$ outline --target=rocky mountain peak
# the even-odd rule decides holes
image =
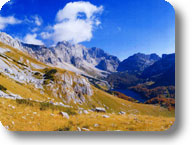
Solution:
[[[101,49],[96,47],[93,47],[89,49],[89,54],[93,57],[103,57],[108,55],[104,52],[105,51]]]
[[[14,39],[14,38],[7,34],[3,32],[0,32],[0,41],[6,44],[11,46],[20,50],[23,48],[20,42],[19,41]]]
[[[66,40],[62,41],[61,41],[56,44],[56,47],[59,46],[71,47],[75,44],[73,44],[68,41],[64,41]]]
[[[155,60],[159,60],[161,58],[155,53],[151,54],[150,55],[150,59]]]

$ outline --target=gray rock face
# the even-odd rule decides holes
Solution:
[[[53,82],[55,83],[50,83],[45,87],[50,91],[51,91],[53,96],[56,98],[61,98],[64,102],[71,103],[69,102],[79,103],[81,104],[85,102],[85,96],[87,96],[89,97],[93,95],[93,91],[91,86],[89,82],[85,77],[76,75],[73,75],[67,72],[62,74],[60,73],[56,73],[55,78],[57,79]]]
[[[59,42],[53,50],[54,54],[60,58],[60,60],[74,65],[75,66],[79,68],[84,67],[86,65],[94,67],[96,66],[99,69],[106,71],[114,72],[117,68],[119,63],[120,62],[118,58],[114,56],[112,56],[106,53],[101,49],[93,47],[94,48],[87,48],[81,45],[77,44],[74,45],[69,43],[70,42],[62,41],[64,42]],[[103,62],[104,60],[105,62],[104,66],[98,65]]]
[[[22,48],[23,48],[21,43],[17,40],[14,39],[9,35],[3,32],[0,32],[0,41],[6,44],[11,46],[20,50],[22,50]]]
[[[96,67],[99,69],[106,71],[115,72],[115,69],[116,71],[119,64],[119,60],[115,58],[111,58],[109,59],[104,59],[99,62],[99,63]]]
[[[57,65],[57,62],[58,60],[51,50],[49,49],[45,46],[41,45],[42,46],[38,45],[35,45],[22,43],[22,45],[24,48],[28,53],[29,54],[39,60],[45,63],[50,64]]]
[[[115,56],[110,55],[106,53],[101,49],[100,48],[92,47],[94,48],[90,48],[88,51],[91,57],[95,59],[97,62],[96,68],[97,66],[97,68],[105,71],[114,72],[116,71],[118,66],[120,62],[120,60]]]
[[[24,48],[28,51],[28,53],[32,55],[38,59],[44,62],[56,65],[60,63],[66,63],[71,64],[78,68],[85,70],[94,69],[99,69],[104,71],[115,72],[120,62],[118,58],[114,56],[110,55],[106,53],[101,49],[97,48],[87,48],[82,45],[78,44],[72,44],[66,41],[62,41],[64,42],[59,42],[55,47],[47,48],[44,46],[40,46],[25,44],[23,44]]]

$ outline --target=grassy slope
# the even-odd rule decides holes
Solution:
[[[55,131],[59,130],[68,131],[76,131],[77,127],[90,129],[88,130],[93,131],[109,131],[113,130],[136,131],[160,131],[168,129],[172,125],[174,121],[174,117],[164,117],[162,116],[158,117],[147,115],[140,115],[128,114],[122,115],[106,113],[105,114],[110,116],[110,118],[103,118],[104,113],[99,113],[91,112],[88,114],[82,114],[70,115],[70,119],[63,118],[59,113],[60,109],[56,110],[48,108],[42,111],[40,110],[40,106],[37,102],[34,106],[22,104],[15,103],[17,102],[13,100],[5,99],[0,98],[0,109],[1,107],[0,115],[0,119],[4,126],[8,126],[9,130],[16,131]],[[95,127],[95,124],[98,124],[98,127]],[[14,106],[14,108],[11,107]]]
[[[70,115],[70,119],[68,120],[62,117],[59,113],[60,111],[64,111],[69,113],[68,108],[61,108],[63,107],[53,109],[50,107],[44,110],[39,109],[41,108],[40,103],[33,103],[33,105],[25,104],[19,104],[14,100],[0,98],[0,119],[4,126],[9,126],[9,130],[22,131],[26,130],[31,131],[42,131],[65,130],[77,130],[77,127],[84,127],[88,128],[92,131],[115,130],[147,130],[156,131],[165,130],[173,124],[174,120],[173,112],[170,112],[167,110],[158,106],[149,105],[141,104],[134,103],[117,98],[111,95],[105,93],[100,90],[95,89],[95,96],[91,97],[89,103],[80,107],[87,109],[92,105],[97,106],[105,106],[110,108],[106,114],[110,116],[110,118],[104,118],[101,116],[105,113],[97,113],[91,112],[88,114],[78,114],[76,108],[69,110],[77,113],[74,115]],[[35,93],[28,93],[29,89],[17,84],[8,85],[6,82],[4,83],[0,83],[8,88],[6,89],[10,90],[13,86],[13,91],[23,90],[21,92],[14,92],[19,94],[23,97],[28,94],[32,94],[30,96],[33,100],[41,99],[35,97],[38,96],[38,91],[36,96]],[[125,115],[118,115],[118,111],[124,111],[128,113]],[[94,127],[94,124],[99,124],[99,127]],[[3,77],[1,75],[1,81]],[[44,100],[42,95],[42,101]],[[34,114],[35,111],[38,114]],[[114,111],[116,113],[110,113]]]
[[[93,97],[87,97],[87,101],[84,105],[80,105],[70,104],[74,107],[70,111],[66,108],[56,107],[54,108],[49,106],[45,110],[41,110],[41,103],[35,102],[29,103],[33,105],[25,104],[20,104],[13,100],[8,99],[0,98],[0,119],[4,126],[8,126],[9,130],[30,131],[72,130],[77,130],[77,127],[83,128],[87,128],[92,131],[113,130],[164,130],[168,128],[173,124],[174,120],[174,113],[167,110],[158,106],[141,104],[134,103],[124,100],[118,98],[93,87],[94,93]],[[11,92],[20,96],[27,99],[31,98],[32,100],[41,101],[45,102],[51,100],[48,98],[52,98],[49,93],[41,94],[39,90],[34,88],[34,86],[30,85],[26,85],[18,83],[10,79],[3,75],[0,75],[0,84],[7,88],[7,92]],[[26,54],[4,44],[0,43],[0,47],[10,48],[11,52],[5,54],[18,62],[21,56],[23,57],[24,61],[28,60],[36,64],[39,64],[45,67],[49,67],[45,65],[32,58]],[[108,110],[106,114],[110,116],[110,118],[103,118],[104,113],[99,113],[91,112],[88,114],[78,114],[77,106],[85,109],[89,109],[95,107],[104,107]],[[72,111],[77,113],[73,115],[70,115],[70,119],[68,120],[62,117],[59,113],[61,111],[72,112]],[[124,111],[127,113],[124,115],[118,115],[118,111]],[[61,73],[67,71],[60,69],[56,69]],[[94,127],[94,124],[99,124],[99,127]],[[74,73],[70,72],[68,72],[72,75],[76,75]]]

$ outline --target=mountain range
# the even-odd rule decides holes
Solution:
[[[156,53],[147,55],[142,53],[137,53],[133,55],[122,61],[121,61],[115,56],[109,54],[105,52],[101,49],[96,47],[88,48],[82,45],[78,44],[73,44],[69,42],[65,41],[59,42],[54,46],[50,47],[47,47],[43,45],[39,45],[27,44],[14,39],[6,33],[0,32],[0,41],[11,46],[27,53],[31,56],[44,63],[53,66],[61,68],[81,74],[86,76],[90,76],[96,78],[103,79],[108,78],[107,81],[111,80],[111,85],[113,81],[118,81],[118,84],[126,81],[127,82],[129,81],[128,85],[132,85],[140,82],[144,79],[159,80],[160,83],[163,82],[163,85],[175,84],[175,58],[175,54],[169,54],[171,55],[164,54],[160,58]],[[168,74],[174,76],[167,79],[163,78],[167,78]],[[128,80],[123,80],[124,76]],[[171,80],[167,82],[168,79]],[[114,80],[110,79],[113,78]]]
[[[137,53],[133,55],[122,61],[121,61],[115,56],[109,54],[105,52],[101,49],[96,47],[88,48],[82,45],[78,44],[73,44],[66,41],[58,42],[55,46],[47,47],[43,45],[39,45],[27,44],[14,39],[6,33],[0,32],[0,41],[11,46],[29,54],[29,55],[46,64],[49,65],[75,72],[82,75],[100,79],[105,80],[113,87],[120,86],[118,87],[129,86],[143,82],[146,78],[158,82],[163,85],[175,85],[175,54],[164,54],[160,58],[156,53],[147,55],[142,53]],[[173,77],[167,77],[171,75]],[[97,83],[101,83],[100,81]]]
[[[18,48],[26,52],[37,59],[47,64],[48,64],[62,68],[79,73],[90,74],[98,76],[102,76],[103,73],[114,72],[116,71],[118,66],[120,62],[120,60],[115,56],[110,55],[103,51],[102,49],[94,47],[92,48],[87,48],[82,45],[78,44],[73,44],[69,42],[65,41],[59,42],[54,46],[52,47],[48,47],[41,45],[39,45],[27,44],[14,39],[10,36],[5,33],[0,33],[0,41],[1,41],[12,46],[13,47]]]
[[[101,49],[94,47],[90,49],[78,44],[72,44],[66,41],[57,43],[56,46],[50,47],[42,46],[38,45],[26,44],[14,39],[5,33],[0,33],[0,119],[5,127],[10,130],[19,131],[89,131],[126,130],[137,130],[144,131],[148,129],[152,131],[168,129],[174,122],[174,112],[167,109],[164,101],[163,106],[151,105],[160,99],[150,101],[146,104],[137,103],[137,101],[131,97],[124,95],[119,92],[115,92],[111,91],[111,82],[107,78],[112,75],[116,74],[120,77],[111,80],[117,80],[118,86],[125,79],[133,82],[129,84],[134,86],[136,82],[141,83],[145,80],[153,80],[158,73],[161,76],[169,71],[173,64],[164,67],[166,61],[169,63],[174,59],[170,59],[170,55],[165,55],[161,58],[154,54],[150,55],[136,54],[133,61],[138,67],[132,67],[124,66],[122,62],[116,57],[108,54]],[[146,75],[152,73],[144,73],[153,70],[151,77]],[[123,72],[118,71],[117,68],[124,68]],[[157,66],[164,65],[161,69]],[[152,66],[152,69],[147,69]],[[129,58],[123,62],[131,59]],[[144,122],[143,124],[138,122]]]

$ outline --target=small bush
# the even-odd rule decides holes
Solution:
[[[34,75],[34,77],[38,79],[42,79],[42,74],[38,72],[35,72]]]
[[[20,65],[27,67],[28,67],[28,66],[24,64],[13,59],[12,60]]]
[[[33,105],[32,101],[24,99],[16,99],[16,102],[19,104],[24,104],[29,106],[33,106]]]
[[[56,131],[70,131],[70,127],[65,127],[64,128],[60,128]]]
[[[46,73],[44,75],[44,79],[46,79],[54,81],[54,74],[58,72],[57,71],[56,69],[52,69],[50,70],[46,70]]]
[[[71,121],[69,121],[67,126],[63,127],[58,129],[57,131],[70,131],[72,126],[76,125]]]
[[[70,115],[76,115],[77,113],[71,109],[70,108],[66,108],[61,106],[54,105],[47,102],[41,102],[40,105],[40,110],[43,111],[49,109],[62,111],[68,113]]]
[[[45,102],[41,102],[40,105],[40,110],[43,110],[41,111],[51,108],[51,104],[46,102],[44,103]]]
[[[87,128],[88,130],[89,126],[90,125],[85,125],[81,127],[83,128]]]
[[[112,94],[118,97],[119,98],[129,101],[134,102],[138,102],[138,101],[129,96],[127,96],[124,94],[120,92],[116,91],[112,91]]]
[[[8,88],[3,87],[5,86],[0,85],[0,90],[5,92],[7,89]]]
[[[44,80],[43,84],[45,85],[49,84],[51,80],[45,79],[47,80]]]

